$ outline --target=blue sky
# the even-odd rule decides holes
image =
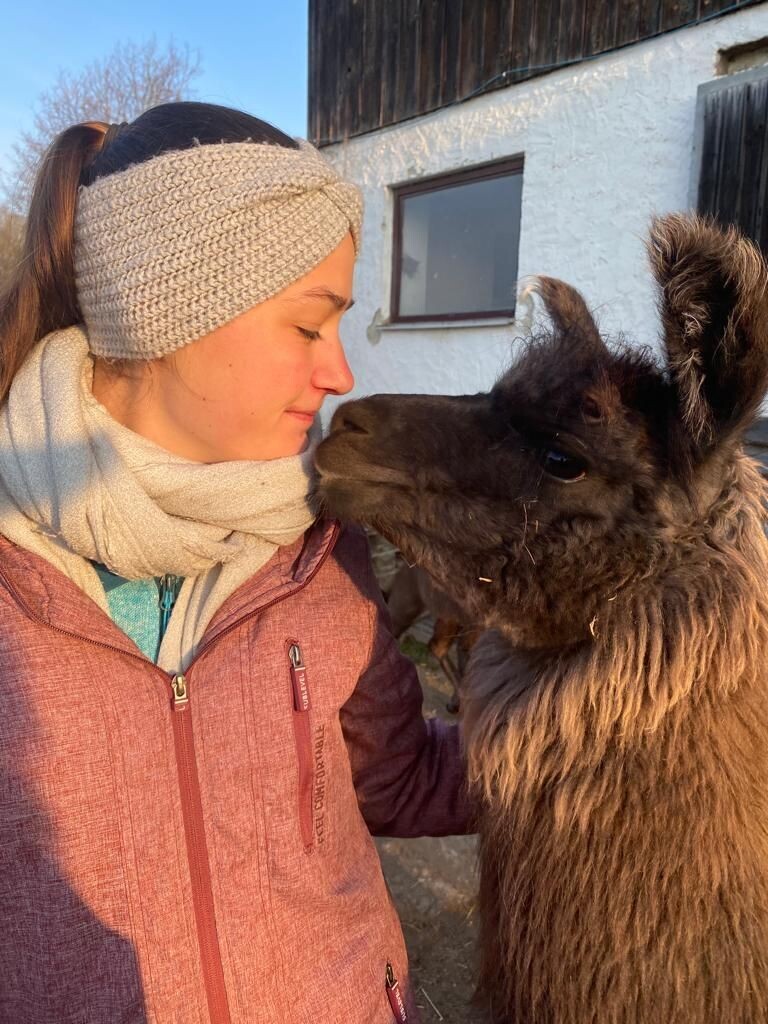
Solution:
[[[2,53],[0,60],[0,173],[8,169],[13,142],[30,123],[36,97],[51,86],[61,68],[77,73],[90,63],[107,55],[118,42],[145,42],[154,36],[160,45],[172,39],[178,44],[186,44],[200,53],[202,72],[194,82],[196,98],[242,108],[272,122],[292,135],[306,134],[307,40],[307,0],[253,0],[249,3],[191,0],[160,3],[140,0],[110,6],[71,0],[67,3],[40,0],[33,4],[7,4],[3,10]]]

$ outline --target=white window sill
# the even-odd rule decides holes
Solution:
[[[411,322],[386,322],[378,325],[378,329],[383,332],[441,330],[488,328],[513,325],[516,318],[506,317],[493,317],[491,318],[448,320],[421,321]]]

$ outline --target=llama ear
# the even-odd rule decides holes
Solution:
[[[546,309],[559,335],[579,348],[596,355],[606,353],[606,347],[600,335],[599,331],[582,295],[573,287],[558,279],[545,276],[538,276],[533,279],[531,287],[542,299]]]
[[[734,229],[722,230],[712,222],[693,215],[672,215],[653,221],[648,249],[660,291],[660,305],[668,370],[677,406],[677,415],[694,456],[700,458],[747,427],[757,413],[768,383],[768,269],[757,247],[739,235]]]

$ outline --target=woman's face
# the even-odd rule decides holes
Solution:
[[[297,454],[304,448],[308,429],[327,395],[347,394],[354,382],[339,337],[340,318],[350,306],[354,263],[353,238],[348,234],[334,251],[313,270],[286,289],[200,339],[178,350],[160,364],[138,388],[136,377],[109,378],[97,362],[93,392],[118,421],[170,451],[201,462],[273,459]]]

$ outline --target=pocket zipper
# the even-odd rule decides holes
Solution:
[[[294,710],[298,712],[309,712],[310,704],[306,668],[303,662],[302,654],[298,643],[294,641],[289,641],[289,657],[291,664],[290,668],[294,703]]]
[[[302,840],[306,853],[312,850],[314,837],[313,800],[314,772],[309,715],[310,707],[310,697],[307,671],[298,642],[290,639],[287,643],[290,671],[293,712],[292,716],[298,763],[298,798],[299,820]]]
[[[400,1024],[407,1024],[408,1019],[406,1009],[399,986],[399,982],[395,977],[391,963],[387,960],[386,969],[386,990],[390,1005],[396,1021]]]

